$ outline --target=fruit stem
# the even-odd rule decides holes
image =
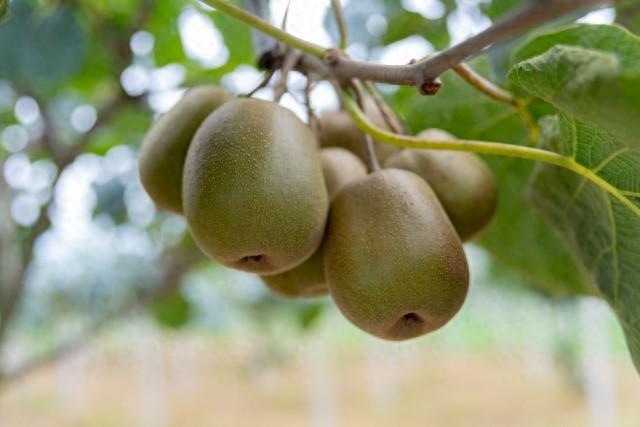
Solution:
[[[466,64],[462,63],[456,65],[452,68],[459,76],[472,86],[484,94],[493,99],[502,102],[508,103],[515,106],[517,103],[517,98],[512,93],[501,88],[475,71],[475,70]]]
[[[232,4],[225,0],[201,0],[205,3],[215,8],[228,15],[240,20],[270,36],[285,43],[291,47],[297,48],[303,51],[319,58],[323,58],[326,52],[326,48],[311,42],[306,41],[295,36],[272,25],[267,21]]]
[[[499,87],[489,80],[484,77],[467,64],[461,63],[452,68],[460,77],[480,92],[497,101],[506,103],[516,108],[518,114],[526,126],[532,143],[537,146],[539,144],[540,134],[539,130],[535,121],[528,109],[525,101],[522,100],[512,93]]]
[[[394,133],[407,134],[407,130],[395,111],[384,99],[380,94],[373,82],[369,81],[365,81],[364,84],[368,92],[371,96],[384,119],[386,124]]]
[[[340,0],[331,0],[331,5],[335,18],[338,27],[340,38],[339,47],[344,50],[347,46],[348,35],[346,22],[344,16]]]
[[[369,172],[378,172],[381,168],[375,149],[373,139],[370,135],[365,133],[364,148],[367,166]],[[364,90],[361,81],[357,79],[352,79],[350,85],[356,97],[359,109],[364,110],[365,102],[366,102]]]
[[[600,176],[594,171],[580,164],[572,157],[563,155],[547,150],[537,148],[494,142],[471,140],[432,140],[411,136],[394,134],[378,127],[369,120],[360,109],[357,104],[345,90],[342,94],[344,107],[359,128],[377,141],[400,147],[474,152],[482,154],[505,156],[540,161],[570,170],[586,178],[611,195],[634,212],[636,215],[640,216],[640,207],[635,204],[618,189]]]

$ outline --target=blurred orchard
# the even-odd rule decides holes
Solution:
[[[137,150],[150,124],[178,101],[188,86],[214,82],[235,94],[247,93],[260,83],[250,28],[211,8],[185,0],[100,0],[94,1],[12,0],[9,19],[0,24],[0,423],[3,427],[42,426],[340,426],[435,425],[458,426],[638,426],[640,385],[626,351],[622,331],[603,301],[590,298],[552,296],[493,259],[480,245],[465,245],[472,272],[471,292],[460,314],[441,331],[407,343],[388,343],[366,336],[343,319],[325,297],[291,302],[270,295],[257,277],[224,268],[205,259],[189,239],[184,218],[157,210],[140,185],[137,168]],[[401,64],[444,48],[478,32],[519,2],[510,0],[344,0],[343,4],[350,31],[349,56],[387,64]],[[325,46],[337,44],[337,29],[326,0],[291,0],[286,30]],[[293,72],[281,103],[307,121],[304,99],[305,78]],[[311,94],[312,108],[319,113],[338,108],[338,100],[329,83],[316,83]],[[382,86],[383,94],[404,114],[417,107],[415,91]],[[570,16],[564,21],[610,23],[616,20],[616,10],[607,8],[584,16]],[[270,0],[271,22],[281,24],[287,0]],[[493,51],[497,78],[504,80],[499,47]],[[271,100],[274,88],[265,86],[255,96]],[[506,127],[512,126],[509,116],[495,117]],[[483,99],[477,108],[491,108],[493,101]]]

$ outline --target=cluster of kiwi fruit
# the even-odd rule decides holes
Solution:
[[[459,311],[467,295],[470,273],[462,244],[477,234],[492,218],[498,201],[494,176],[478,156],[463,152],[408,149],[400,150],[374,141],[374,147],[383,169],[368,172],[364,162],[365,136],[343,111],[327,113],[319,118],[316,132],[276,102],[232,96],[216,86],[206,85],[190,89],[177,105],[155,122],[142,144],[139,160],[141,183],[158,207],[184,215],[195,242],[207,256],[225,266],[257,274],[274,294],[287,297],[309,297],[329,293],[343,314],[355,325],[374,336],[390,340],[409,339],[440,328]],[[387,126],[374,101],[366,100],[363,111],[377,126]],[[433,140],[454,138],[442,130],[426,130],[420,135]]]

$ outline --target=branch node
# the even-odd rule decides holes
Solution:
[[[428,96],[436,95],[442,86],[442,81],[438,78],[426,81],[419,85],[419,92],[423,95]]]
[[[345,54],[340,50],[335,48],[327,49],[324,59],[325,63],[333,67],[338,65],[345,59]]]

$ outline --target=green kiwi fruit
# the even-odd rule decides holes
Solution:
[[[324,113],[319,117],[317,134],[320,147],[341,147],[346,149],[357,155],[360,159],[366,162],[365,143],[365,135],[355,124],[347,112],[341,110]],[[367,96],[365,104],[364,112],[371,121],[376,125],[384,129],[389,129],[374,100]],[[379,160],[383,161],[399,150],[396,147],[378,142],[374,141],[375,152]]]
[[[324,253],[326,279],[333,299],[343,314],[355,325],[374,336],[389,340],[403,340],[418,336],[440,328],[458,312],[466,297],[469,281],[468,265],[461,242],[437,197],[425,181],[413,173],[397,169],[385,169],[371,174],[346,186],[333,199]]]
[[[320,150],[320,155],[323,173],[328,194],[330,199],[334,197],[343,187],[353,181],[366,176],[367,172],[366,166],[358,157],[348,150],[338,147],[328,147]]]
[[[155,122],[147,134],[141,146],[139,158],[139,171],[141,182],[146,191],[158,207],[177,213],[182,213],[182,179],[184,163],[189,145],[197,129],[206,117],[213,111],[231,98],[230,94],[213,85],[203,85],[191,88],[175,106]]]
[[[211,258],[229,267],[260,274],[275,274],[291,269],[308,259],[320,245],[324,232],[329,205],[319,156],[316,149],[314,135],[291,111],[272,102],[248,98],[230,100],[212,113],[198,129],[187,154],[183,182],[183,203],[185,216],[194,239],[200,248]]]
[[[473,153],[458,151],[414,149],[404,149],[388,159],[383,165],[388,168],[397,168],[412,171],[427,181],[438,197],[460,237],[463,242],[471,239],[489,224],[497,209],[498,195],[497,187],[493,173],[479,156]],[[417,135],[426,139],[437,140],[456,139],[450,133],[437,129],[428,129]]]
[[[306,297],[323,295],[329,292],[325,281],[324,268],[323,247],[321,246],[312,257],[293,269],[275,275],[261,276],[262,280],[271,291],[278,295],[286,297]],[[366,167],[359,158],[347,150],[336,147],[332,147],[319,150],[323,173],[328,195],[330,199],[348,183],[367,175]]]

